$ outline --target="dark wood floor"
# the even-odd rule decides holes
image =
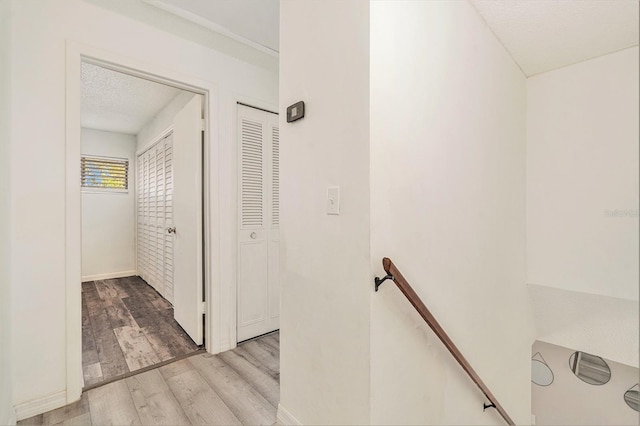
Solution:
[[[241,343],[236,349],[216,355],[199,354],[84,392],[80,401],[58,409],[18,422],[19,425],[190,425],[238,425],[273,425],[276,421],[276,412],[279,401],[279,332]]]
[[[173,307],[142,279],[138,277],[120,278],[82,283],[83,372],[85,387],[108,381],[134,371],[185,355],[199,349],[173,318]]]

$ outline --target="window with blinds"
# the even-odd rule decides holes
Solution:
[[[128,190],[128,171],[129,165],[127,159],[121,159],[83,156],[81,159],[81,184],[83,188],[113,190]]]

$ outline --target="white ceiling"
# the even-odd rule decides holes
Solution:
[[[171,101],[182,91],[179,89],[103,68],[92,64],[82,63],[81,91],[82,95],[81,112],[81,121],[82,127],[135,135]]]
[[[148,3],[226,35],[240,41],[246,42],[261,50],[276,53],[279,49],[279,0],[143,0]]]
[[[470,0],[527,76],[536,74],[576,63],[637,45],[639,37],[639,2],[635,0]],[[142,0],[147,3],[156,6],[174,14],[273,54],[279,50],[279,0]]]
[[[527,76],[536,74],[569,65],[636,45],[639,38],[639,2],[635,0],[470,0]]]

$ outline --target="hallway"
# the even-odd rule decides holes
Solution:
[[[216,355],[206,354],[197,354],[182,360],[92,389],[82,394],[81,400],[73,404],[18,422],[19,425],[104,425],[108,424],[121,425],[178,425],[199,424],[222,425],[234,424],[271,425],[276,422],[276,411],[279,400],[279,331],[241,344],[236,349]]]

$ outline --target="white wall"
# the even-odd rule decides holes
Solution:
[[[281,241],[281,407],[303,424],[367,424],[369,420],[369,294],[371,290],[369,260],[369,2],[330,0],[319,2],[291,1],[280,2],[280,53],[281,89],[280,93]],[[332,217],[326,214],[327,186],[341,187],[341,215]],[[285,107],[301,100],[306,103],[306,118],[291,124],[286,123]]]
[[[532,413],[535,417],[537,425],[638,425],[640,418],[638,412],[630,408],[624,400],[624,393],[638,383],[639,369],[609,360],[597,353],[593,354],[603,357],[609,367],[611,374],[610,380],[605,385],[593,385],[586,383],[577,377],[571,370],[569,359],[576,350],[537,341],[532,346],[532,356],[539,352],[553,373],[553,382],[548,386],[541,386],[531,383],[532,391]]]
[[[127,192],[101,192],[83,189],[82,196],[82,272],[83,282],[117,276],[130,276],[136,274],[135,236],[135,187],[136,165],[135,155],[136,145],[136,137],[132,135],[82,128],[82,154],[127,159],[129,163],[129,179]]]
[[[153,1],[143,0],[82,0],[100,7],[134,19],[140,22],[168,32],[173,35],[199,44],[245,62],[249,62],[265,68],[278,68],[278,56],[271,53],[267,53],[263,50],[258,50],[223,34],[209,30],[206,26],[196,25],[191,21],[164,10],[160,7],[154,6]]]
[[[0,424],[11,424],[15,422],[13,406],[11,370],[12,366],[11,349],[11,293],[10,285],[11,257],[10,242],[11,222],[9,201],[10,197],[10,160],[11,114],[10,110],[11,100],[11,3],[6,0],[0,0],[0,233],[3,237],[0,241],[0,342],[3,342],[0,346]]]
[[[637,301],[570,291],[552,287],[529,285],[529,289],[536,328],[536,338],[541,341],[572,348],[590,353],[625,364],[637,367],[639,363],[640,334],[638,330],[640,313]]]
[[[525,283],[525,134],[526,78],[469,2],[433,1],[376,1],[371,4],[371,262],[376,274],[383,274],[381,259],[386,256],[391,258],[517,424],[530,422],[530,349],[534,336]],[[371,340],[371,422],[378,424],[505,424],[495,410],[482,411],[485,398],[391,282],[372,295]]]
[[[156,142],[169,127],[173,126],[174,119],[177,113],[181,111],[196,94],[186,91],[182,91],[170,102],[150,121],[140,130],[136,136],[136,152],[140,153],[148,148]]]
[[[637,367],[639,357],[638,290],[638,233],[639,89],[638,46],[608,55],[538,75],[527,80],[527,274],[539,340],[600,354],[610,359]]]
[[[528,80],[527,119],[527,279],[529,283],[637,301],[639,292],[638,257],[638,207],[639,187],[638,183],[639,123],[638,46],[629,49],[535,76]]]
[[[65,326],[65,128],[65,40],[72,40],[153,66],[157,66],[217,85],[208,106],[217,120],[212,123],[212,147],[209,159],[220,162],[220,168],[212,172],[211,182],[219,181],[221,187],[212,189],[220,196],[220,231],[213,236],[221,255],[220,282],[225,286],[232,281],[235,219],[235,204],[231,202],[231,182],[235,180],[235,149],[231,139],[234,126],[235,95],[239,94],[277,105],[278,81],[277,69],[262,68],[233,58],[171,34],[79,0],[14,1],[13,46],[11,67],[14,78],[12,82],[11,213],[14,218],[10,238],[12,258],[11,282],[12,290],[13,357],[14,401],[24,413],[51,397],[58,401],[65,397],[66,345]],[[220,298],[231,300],[229,287],[223,287]],[[210,208],[217,208],[216,200],[211,198]],[[46,348],[46,352],[34,351],[33,347]]]

